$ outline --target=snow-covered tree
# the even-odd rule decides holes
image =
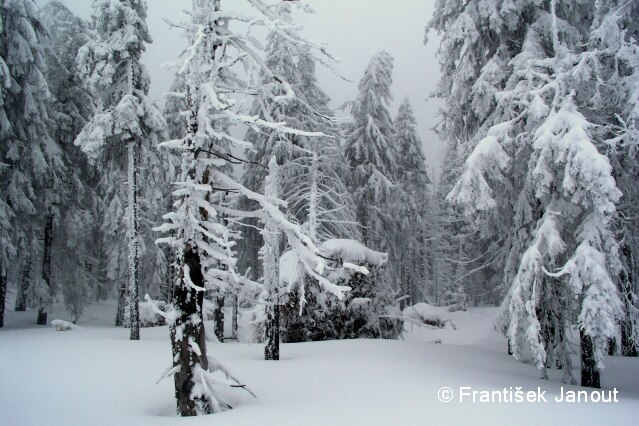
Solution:
[[[621,270],[616,279],[624,307],[620,338],[621,354],[627,356],[639,356],[639,288],[637,284],[639,245],[637,222],[634,218],[639,214],[639,195],[636,184],[639,174],[637,167],[637,148],[639,141],[638,123],[639,113],[639,31],[634,23],[639,19],[639,6],[634,2],[613,2],[600,3],[593,22],[596,27],[590,36],[588,63],[584,69],[593,74],[589,77],[585,72],[580,74],[583,84],[581,97],[590,100],[584,107],[584,115],[598,125],[593,131],[598,139],[605,141],[604,146],[613,168],[613,175],[623,195],[618,204],[618,215],[615,219],[615,226],[620,243]],[[597,81],[596,85],[586,83],[587,79]]]
[[[184,79],[186,91],[184,95],[189,111],[186,137],[164,143],[165,147],[179,151],[182,156],[181,174],[173,211],[164,216],[167,222],[157,229],[170,235],[157,241],[170,244],[176,252],[179,268],[179,278],[173,291],[173,313],[168,315],[173,351],[173,363],[166,376],[174,376],[178,413],[184,416],[207,414],[230,408],[213,387],[222,384],[238,386],[237,381],[213,358],[207,354],[203,320],[203,300],[205,290],[222,291],[235,289],[242,283],[256,285],[236,273],[237,258],[234,249],[237,232],[230,229],[229,223],[250,216],[276,223],[291,249],[297,254],[307,273],[314,275],[323,288],[339,297],[350,288],[333,284],[321,275],[327,263],[320,255],[319,249],[297,224],[288,221],[280,209],[286,203],[273,197],[266,197],[248,189],[235,180],[231,165],[236,161],[232,151],[250,144],[229,134],[230,126],[248,126],[277,134],[288,134],[311,137],[316,135],[256,116],[243,114],[240,109],[242,105],[233,97],[235,93],[255,93],[259,88],[251,76],[260,75],[262,84],[266,75],[279,86],[284,94],[278,100],[284,103],[296,96],[289,84],[272,71],[262,59],[259,43],[251,36],[243,32],[233,32],[229,20],[238,26],[243,22],[259,23],[279,32],[301,47],[319,49],[324,47],[301,36],[292,22],[279,16],[260,0],[247,0],[261,15],[260,19],[222,11],[220,0],[195,0],[191,22],[184,25],[188,42],[179,73]],[[248,212],[233,208],[240,196],[249,198],[257,203],[258,209]],[[238,63],[248,74],[240,75],[234,72]]]
[[[281,165],[280,174],[280,196],[287,204],[287,213],[292,219],[301,224],[312,241],[317,244],[328,238],[358,238],[359,234],[355,218],[352,199],[342,179],[348,173],[334,119],[328,105],[329,98],[319,87],[315,74],[316,60],[308,50],[301,49],[285,37],[275,31],[268,35],[266,50],[266,63],[280,78],[289,84],[296,96],[284,103],[277,99],[286,94],[282,87],[267,76],[254,99],[251,113],[267,120],[280,121],[301,130],[324,133],[328,137],[307,137],[300,135],[284,135],[273,132],[248,130],[246,138],[253,143],[256,151],[247,153],[252,162],[246,166],[243,182],[249,188],[256,191],[264,191],[266,171],[261,162],[274,154]],[[239,243],[240,262],[239,269],[246,271],[250,269],[253,276],[267,276],[256,253],[263,240],[258,221],[245,220],[247,226],[242,229],[244,237]],[[297,326],[303,327],[302,322],[311,327],[311,316],[324,316],[323,307],[315,304],[316,298],[310,295],[305,302],[304,314],[300,315],[297,308],[285,310],[279,313],[283,323],[295,322]],[[285,19],[291,19],[291,6],[284,2],[278,3],[274,11]],[[312,277],[307,277],[310,291],[322,292]],[[288,328],[283,328],[282,335],[284,341],[289,341]],[[288,296],[282,293],[278,303],[285,304]],[[254,208],[246,199],[242,208]],[[290,302],[295,305],[299,295],[293,295]]]
[[[60,206],[62,213],[56,239],[53,243],[54,275],[60,284],[67,305],[73,311],[75,321],[92,298],[100,278],[96,260],[98,256],[99,227],[94,219],[99,216],[100,202],[94,191],[97,180],[94,170],[90,168],[86,156],[72,143],[94,113],[94,104],[79,75],[75,62],[79,49],[93,38],[87,23],[76,17],[59,1],[52,1],[41,10],[41,17],[49,36],[45,41],[47,67],[45,74],[52,97],[50,107],[50,134],[65,153],[68,171],[65,181],[69,188],[65,203]],[[28,259],[22,275],[28,275],[31,267]]]
[[[150,235],[153,218],[157,213],[161,198],[160,185],[163,179],[170,179],[170,175],[159,158],[156,143],[165,126],[161,113],[147,96],[150,78],[140,60],[146,44],[152,41],[145,22],[147,6],[145,0],[96,0],[93,4],[93,22],[98,38],[86,44],[79,52],[77,62],[87,84],[97,97],[98,111],[77,138],[76,143],[97,166],[100,174],[100,194],[105,205],[102,221],[102,231],[104,235],[104,249],[108,257],[107,276],[118,288],[118,310],[116,325],[122,322],[125,303],[125,283],[127,279],[130,310],[131,340],[139,339],[138,289],[139,283],[140,251],[150,253],[151,259],[142,264],[154,264],[154,270],[162,267],[161,255],[158,266],[155,245],[139,247],[141,242],[152,240]],[[140,178],[140,170],[144,171]]]
[[[0,297],[4,298],[8,267],[13,256],[18,255],[20,260],[30,257],[36,268],[29,294],[31,305],[38,308],[38,324],[46,324],[46,309],[51,300],[51,250],[53,229],[60,219],[59,207],[65,196],[63,177],[66,172],[63,152],[54,140],[49,136],[47,102],[50,96],[44,74],[45,66],[43,42],[45,37],[45,31],[39,17],[37,6],[30,0],[11,0],[3,3],[0,10],[2,22],[2,37],[0,41],[1,72],[3,77],[0,117],[0,168],[3,199],[0,216],[2,238],[0,252]],[[44,234],[42,249],[36,243],[41,232]],[[4,307],[4,299],[0,303]]]
[[[265,52],[265,62],[279,80],[287,82],[288,87],[283,86],[269,74],[262,76],[250,113],[266,121],[284,122],[293,127],[301,129],[300,122],[301,116],[309,111],[302,111],[302,100],[297,89],[301,78],[295,61],[299,55],[295,44],[283,37],[276,29],[268,34]],[[299,155],[300,138],[278,132],[264,132],[259,129],[249,128],[245,136],[246,140],[251,142],[253,148],[248,153],[247,157],[251,163],[247,164],[242,179],[243,185],[256,192],[263,192],[267,171],[262,162],[274,155],[279,165],[284,165]],[[243,238],[238,248],[242,254],[240,268],[244,270],[250,270],[254,277],[261,277],[262,269],[258,257],[258,250],[264,244],[256,221],[247,220]],[[277,16],[288,20],[292,20],[290,4],[280,1],[274,10]],[[249,200],[244,200],[245,205],[239,207],[243,209],[255,208],[255,204]],[[295,91],[295,97],[287,97],[286,91]],[[288,181],[287,176],[282,176],[282,181]]]
[[[598,53],[593,47],[604,21],[599,18],[628,10],[628,4],[617,6],[609,2],[586,1],[578,3],[555,0],[548,2],[493,2],[472,1],[462,6],[443,1],[439,3],[431,27],[444,32],[440,53],[442,67],[446,75],[440,83],[439,92],[451,91],[444,127],[448,138],[461,141],[468,154],[463,173],[448,196],[450,201],[462,206],[471,221],[482,228],[483,237],[504,236],[504,282],[509,289],[497,326],[508,336],[514,356],[519,357],[525,347],[531,351],[537,368],[544,369],[556,364],[563,367],[566,381],[571,379],[569,334],[572,325],[579,325],[582,357],[582,385],[598,387],[603,355],[609,340],[617,335],[616,325],[623,308],[614,281],[620,269],[618,246],[611,222],[616,215],[615,204],[620,197],[608,158],[602,154],[606,141],[598,135],[601,125],[590,110],[603,93],[603,85],[592,86],[592,76],[596,74]]]
[[[355,202],[357,222],[362,226],[362,241],[368,248],[390,253],[390,261],[388,268],[387,281],[397,282],[399,278],[398,267],[399,263],[396,257],[395,237],[399,227],[392,208],[393,201],[401,188],[395,186],[398,175],[397,165],[398,151],[395,140],[393,123],[388,110],[389,103],[392,98],[390,88],[392,81],[393,59],[387,52],[383,51],[373,56],[359,84],[359,94],[352,106],[354,125],[345,143],[346,158],[352,168],[349,186]]]
[[[398,148],[398,181],[402,187],[399,209],[402,213],[403,218],[397,244],[399,253],[400,271],[400,287],[403,296],[409,296],[405,303],[412,304],[423,300],[419,283],[427,279],[426,263],[429,256],[429,246],[426,241],[428,237],[427,218],[429,214],[429,200],[430,180],[423,151],[422,144],[415,127],[417,123],[408,98],[406,98],[399,107],[399,111],[394,123]]]
[[[348,185],[354,200],[357,221],[361,228],[361,240],[366,247],[389,254],[389,262],[383,269],[365,279],[371,282],[365,283],[380,300],[393,300],[399,290],[401,272],[397,242],[401,227],[398,216],[402,214],[395,209],[402,196],[402,187],[398,183],[398,148],[395,138],[394,126],[388,110],[391,99],[390,87],[392,82],[393,58],[386,52],[382,51],[372,57],[359,84],[359,93],[352,105],[352,115],[354,120],[345,143],[345,157],[351,169]]]

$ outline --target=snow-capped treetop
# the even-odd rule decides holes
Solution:
[[[346,154],[353,168],[357,168],[354,172],[354,178],[357,182],[356,186],[363,186],[372,175],[379,174],[389,180],[389,185],[395,177],[397,172],[395,149],[393,142],[393,124],[388,109],[392,96],[390,92],[390,87],[392,83],[393,59],[391,55],[386,52],[382,51],[372,57],[365,72],[359,84],[359,94],[353,104],[352,113],[355,123],[355,129],[346,142]]]
[[[52,137],[65,143],[70,143],[69,137],[73,138],[82,128],[86,124],[94,109],[94,102],[90,94],[83,86],[76,64],[76,57],[79,49],[94,38],[94,34],[85,21],[73,15],[70,10],[58,0],[54,0],[46,4],[42,9],[40,14],[43,25],[47,28],[48,34],[45,44],[47,51],[47,70],[46,75],[50,90],[54,98],[54,114],[52,118]]]
[[[93,0],[93,25],[97,35],[97,39],[88,43],[78,51],[77,63],[85,80],[101,101],[102,107],[106,108],[121,99],[124,94],[128,93],[129,83],[128,74],[130,70],[133,76],[132,86],[146,94],[149,86],[149,79],[146,69],[140,62],[141,55],[145,50],[145,45],[152,42],[146,23],[147,4],[145,0]],[[131,64],[132,70],[127,69]]]
[[[417,124],[412,107],[407,96],[402,102],[399,108],[397,116],[394,123],[398,142],[398,162],[399,170],[402,180],[410,180],[419,179],[423,185],[430,183],[426,166],[426,161],[422,147],[422,144],[416,129]],[[420,176],[409,176],[416,174]]]

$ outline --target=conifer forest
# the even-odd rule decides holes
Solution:
[[[0,0],[0,425],[280,425],[636,425],[639,418],[639,0]]]

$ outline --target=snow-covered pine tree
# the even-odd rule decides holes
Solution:
[[[410,305],[424,300],[420,283],[427,279],[425,265],[427,260],[430,256],[428,252],[427,238],[427,218],[429,214],[430,188],[430,181],[421,142],[416,130],[416,120],[408,98],[405,98],[400,107],[394,123],[398,148],[398,181],[402,187],[400,203],[403,218],[397,244],[399,253],[400,269],[400,287],[402,291],[402,296],[408,296],[404,304]]]
[[[639,289],[637,277],[639,272],[639,227],[635,218],[639,213],[639,192],[636,184],[639,177],[637,158],[639,139],[639,30],[635,24],[639,18],[639,5],[634,2],[613,1],[599,3],[594,18],[594,29],[589,41],[590,65],[587,69],[592,75],[580,74],[584,89],[589,90],[581,96],[591,100],[583,107],[584,115],[599,126],[593,129],[598,139],[605,141],[604,146],[613,168],[613,175],[623,195],[617,206],[618,215],[615,219],[615,227],[620,243],[621,270],[616,279],[623,304],[623,316],[621,322],[620,353],[625,356],[639,356]],[[586,83],[587,79],[597,81],[596,85]]]
[[[446,75],[440,83],[440,92],[450,88],[454,94],[447,101],[446,131],[449,138],[462,141],[468,154],[463,173],[447,199],[464,207],[474,225],[480,225],[484,236],[504,234],[506,251],[504,281],[510,289],[503,304],[498,326],[508,337],[515,356],[520,356],[525,347],[532,352],[536,366],[541,369],[559,365],[563,368],[566,380],[571,380],[569,333],[572,325],[579,325],[582,362],[582,385],[598,387],[603,355],[609,339],[616,335],[616,321],[621,315],[622,307],[613,279],[619,271],[618,243],[611,230],[620,193],[616,186],[609,161],[597,148],[604,149],[603,140],[596,135],[600,126],[587,111],[596,98],[590,91],[594,69],[592,42],[601,23],[596,20],[602,10],[610,7],[594,0],[580,3],[553,0],[546,3],[527,1],[516,4],[505,1],[488,5],[481,1],[472,1],[462,7],[440,1],[431,27],[445,32],[441,47],[441,63]]]
[[[288,221],[280,209],[286,203],[271,197],[265,197],[244,187],[233,178],[231,165],[236,161],[233,152],[238,147],[248,147],[250,143],[230,135],[228,129],[237,125],[261,128],[268,132],[310,136],[320,136],[238,111],[241,106],[233,97],[235,93],[255,93],[258,89],[255,81],[234,73],[235,65],[240,63],[249,75],[269,76],[280,85],[284,95],[276,99],[284,103],[295,96],[288,83],[277,75],[261,60],[259,43],[251,36],[231,30],[230,20],[237,25],[246,22],[263,25],[282,34],[302,48],[324,49],[323,47],[302,37],[294,24],[278,15],[260,0],[247,0],[260,14],[260,19],[221,11],[221,0],[194,0],[191,23],[184,25],[188,42],[179,73],[184,78],[186,90],[185,97],[189,113],[186,137],[162,144],[166,147],[180,151],[182,156],[181,177],[175,195],[174,211],[164,216],[167,222],[157,229],[170,235],[157,241],[169,244],[175,249],[179,267],[179,277],[173,292],[173,314],[166,316],[170,323],[173,363],[166,375],[174,377],[178,413],[184,416],[202,415],[230,408],[213,387],[222,384],[238,386],[237,381],[213,358],[207,355],[202,309],[205,290],[223,291],[249,281],[235,273],[237,259],[233,247],[237,234],[229,228],[228,223],[249,216],[275,222],[309,274],[314,274],[325,290],[339,296],[350,288],[333,284],[320,275],[327,265],[318,248],[304,233],[301,227]],[[249,213],[231,207],[240,195],[252,199],[260,208]]]
[[[283,165],[299,155],[299,138],[277,132],[263,132],[259,129],[249,128],[244,138],[252,144],[252,150],[248,152],[247,158],[252,162],[247,164],[242,179],[243,185],[254,191],[263,193],[267,172],[261,163],[275,154],[278,164]],[[262,81],[252,105],[250,113],[267,121],[284,122],[293,127],[301,129],[300,118],[305,112],[302,111],[301,97],[297,96],[282,103],[281,98],[287,94],[283,92],[284,87],[267,74],[261,77]],[[283,37],[275,30],[268,33],[265,51],[265,64],[283,81],[287,82],[297,95],[300,77],[295,60],[299,54],[294,44]],[[242,253],[240,267],[242,271],[250,270],[255,278],[262,276],[263,270],[258,258],[258,251],[264,244],[258,222],[254,220],[247,220],[243,229],[244,238],[239,242],[238,250]],[[279,2],[274,9],[275,13],[283,19],[291,20],[291,6],[285,2]],[[239,208],[247,210],[255,208],[255,203],[245,199]],[[288,181],[287,177],[281,176],[284,182]]]
[[[400,229],[394,208],[395,201],[401,198],[401,187],[396,185],[398,177],[398,148],[396,143],[393,124],[388,109],[392,96],[390,90],[392,81],[393,59],[391,55],[383,51],[372,57],[362,79],[359,83],[359,94],[353,104],[352,109],[354,123],[345,144],[345,156],[351,168],[351,175],[348,184],[355,203],[357,221],[362,228],[362,241],[367,248],[389,253],[389,262],[385,269],[377,275],[379,288],[374,291],[380,292],[397,291],[399,282],[399,263],[396,241]]]
[[[11,254],[18,254],[19,261],[30,256],[36,267],[29,293],[30,304],[38,309],[38,324],[46,324],[46,309],[50,302],[52,294],[51,269],[51,248],[54,228],[59,220],[59,207],[66,194],[63,175],[67,172],[63,153],[55,141],[50,138],[47,126],[48,115],[47,104],[50,95],[44,75],[45,65],[43,43],[45,33],[35,3],[31,0],[16,0],[3,3],[0,10],[2,18],[2,37],[0,43],[0,55],[2,59],[3,88],[2,111],[0,115],[0,153],[3,201],[2,207],[3,237],[0,276],[5,277],[0,280],[0,296],[4,295],[8,262]],[[40,232],[44,233],[42,249],[36,248]]]
[[[100,202],[94,191],[98,178],[88,164],[87,157],[72,143],[94,113],[94,104],[79,75],[75,62],[79,49],[93,38],[87,23],[76,17],[59,1],[51,1],[41,11],[42,21],[49,35],[45,40],[47,68],[45,73],[52,98],[50,109],[50,134],[64,152],[68,165],[68,172],[65,180],[69,186],[68,197],[60,208],[62,212],[58,235],[53,244],[54,269],[53,274],[61,285],[66,305],[77,321],[84,308],[94,296],[100,277],[97,262],[100,234],[95,218],[99,216]],[[30,268],[28,264],[22,274],[27,274]]]
[[[15,215],[6,197],[2,196],[0,199],[0,327],[4,327],[4,315],[9,268],[11,260],[16,254],[15,242],[13,238],[12,223]],[[6,52],[4,42],[0,46],[0,140],[4,141],[10,136],[8,130],[1,130],[9,128],[9,124],[6,110],[7,98],[7,92],[10,88],[11,83],[10,71],[5,61]],[[7,153],[4,146],[0,149],[0,175],[3,192],[6,188],[6,175],[8,167],[5,157]],[[0,13],[0,33],[2,36],[2,40],[6,40],[3,17],[4,13]]]
[[[118,288],[118,311],[115,324],[121,324],[124,316],[126,280],[128,284],[131,340],[139,340],[139,320],[138,299],[140,252],[140,241],[152,239],[140,237],[140,214],[152,223],[153,215],[157,214],[157,191],[153,188],[162,187],[156,179],[170,179],[170,174],[164,170],[156,148],[156,143],[165,126],[162,114],[147,96],[150,78],[140,60],[146,44],[152,41],[145,22],[147,6],[145,0],[96,0],[93,4],[93,23],[99,39],[86,44],[78,53],[77,63],[87,84],[98,99],[98,112],[78,136],[76,143],[97,165],[101,176],[99,189],[105,206],[102,221],[105,249],[108,257],[107,276]],[[149,253],[156,254],[156,247],[152,244],[147,248]],[[154,178],[153,185],[140,185],[140,181],[147,182]],[[142,231],[151,233],[151,226],[146,226]],[[141,180],[139,175],[140,169],[145,170]],[[150,262],[154,264],[157,257],[153,256]]]
[[[352,170],[349,186],[355,200],[358,223],[362,226],[363,241],[366,246],[391,253],[394,248],[390,245],[395,241],[396,221],[391,219],[392,213],[390,209],[391,188],[394,188],[398,173],[397,168],[397,147],[394,143],[394,127],[387,107],[392,98],[390,87],[392,83],[393,57],[386,52],[381,52],[373,56],[359,84],[359,94],[352,107],[354,126],[345,143],[346,157]],[[397,278],[396,266],[392,266],[393,272],[388,276]]]
[[[299,55],[296,67],[299,74],[299,83],[295,88],[298,95],[303,101],[303,107],[298,110],[296,121],[300,128],[309,131],[320,131],[330,137],[296,138],[297,145],[305,149],[297,151],[294,159],[285,165],[287,181],[284,190],[284,198],[289,205],[289,213],[303,224],[308,234],[316,243],[333,238],[360,239],[360,230],[356,221],[354,203],[344,181],[349,175],[348,165],[343,161],[344,154],[341,144],[341,136],[329,107],[329,98],[319,86],[316,76],[316,63],[312,55],[303,51]]]
[[[261,162],[274,154],[280,164],[281,197],[288,205],[287,213],[295,220],[302,224],[309,237],[317,244],[327,238],[357,238],[358,232],[354,216],[353,203],[342,179],[347,173],[347,169],[341,158],[342,151],[334,120],[328,106],[329,98],[319,88],[315,74],[315,59],[309,51],[299,48],[289,40],[276,32],[271,32],[267,38],[266,63],[273,71],[290,85],[296,96],[286,102],[276,101],[279,96],[286,95],[281,86],[267,77],[253,102],[252,113],[264,119],[284,122],[298,129],[324,133],[330,137],[323,138],[276,134],[272,132],[248,130],[247,139],[253,143],[256,152],[249,152],[248,157],[253,163],[246,166],[243,182],[249,188],[256,191],[263,191],[266,172]],[[316,293],[322,291],[313,278],[308,277],[309,293],[301,316],[298,311],[299,294],[283,295],[279,298],[279,303],[293,305],[279,314],[285,326],[282,331],[283,341],[292,341],[288,331],[292,327],[297,329],[312,325],[312,317],[322,315],[323,307],[316,304]],[[247,221],[248,226],[242,229],[245,237],[239,242],[240,268],[246,271],[250,268],[255,276],[262,275],[263,270],[256,251],[263,244],[258,221]],[[273,10],[285,19],[291,19],[291,5],[282,2]],[[253,208],[246,199],[244,209]]]

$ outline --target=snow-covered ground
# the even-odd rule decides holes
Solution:
[[[111,327],[114,307],[110,302],[91,306],[80,323],[81,328],[65,332],[35,325],[35,312],[7,312],[6,327],[0,330],[0,425],[178,425],[220,424],[227,425],[342,425],[542,424],[547,425],[636,424],[639,413],[639,359],[608,358],[602,378],[604,388],[616,387],[619,391],[619,403],[555,403],[552,398],[559,395],[562,384],[556,378],[541,380],[533,367],[516,361],[505,354],[505,341],[491,330],[496,308],[478,308],[449,314],[457,329],[432,330],[408,325],[404,340],[354,340],[282,345],[280,362],[263,361],[263,345],[242,343],[209,344],[208,350],[228,367],[257,394],[258,400],[240,390],[224,390],[235,409],[209,417],[183,419],[174,417],[173,383],[170,379],[155,383],[171,360],[167,327],[142,329],[142,341],[128,341],[128,330]],[[485,403],[459,402],[457,393],[459,386],[469,386],[476,390],[497,390],[520,387],[525,391],[540,388],[546,392],[547,403]],[[438,400],[438,390],[446,385],[456,393],[453,402],[445,403]],[[68,319],[61,306],[56,306],[48,319]],[[577,390],[581,388],[566,385],[564,389]]]

